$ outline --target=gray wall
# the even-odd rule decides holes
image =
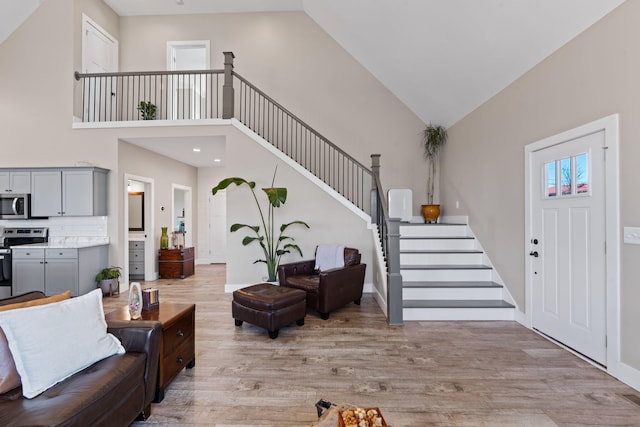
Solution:
[[[640,200],[635,188],[640,179],[640,169],[636,166],[640,151],[640,123],[637,119],[640,115],[640,2],[628,1],[512,84],[449,130],[450,141],[443,151],[441,173],[443,211],[450,215],[468,214],[473,229],[520,307],[525,308],[524,197],[524,147],[541,139],[615,113],[620,113],[620,166],[621,226],[638,226],[640,222]],[[640,368],[640,342],[637,338],[637,326],[640,322],[640,287],[636,284],[640,273],[640,246],[622,245],[621,322],[622,361],[636,368]],[[456,201],[460,201],[460,209],[455,209]]]

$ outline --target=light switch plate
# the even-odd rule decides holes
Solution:
[[[640,245],[640,227],[624,227],[624,243],[627,244],[631,244]]]

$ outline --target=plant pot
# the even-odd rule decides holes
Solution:
[[[103,280],[99,282],[99,286],[102,290],[103,296],[111,296],[119,294],[119,279],[106,279],[108,280]]]
[[[440,214],[440,204],[434,204],[428,205],[421,205],[421,212],[425,223],[436,223]]]

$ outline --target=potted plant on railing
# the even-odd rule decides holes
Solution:
[[[252,181],[250,182],[242,178],[234,177],[223,179],[212,190],[213,195],[233,184],[239,186],[244,184],[249,187],[256,203],[261,221],[261,225],[234,224],[229,228],[232,233],[244,228],[250,229],[256,236],[245,236],[242,241],[244,247],[257,240],[264,254],[264,259],[257,259],[254,263],[265,263],[267,267],[267,281],[275,283],[277,270],[281,256],[295,250],[302,257],[302,252],[298,245],[292,243],[294,239],[283,234],[287,228],[293,225],[299,225],[310,228],[304,221],[294,221],[280,225],[278,234],[276,237],[275,214],[275,208],[281,207],[286,201],[287,195],[287,188],[279,187],[273,187],[275,179],[275,171],[271,188],[262,188],[268,199],[269,204],[266,217],[254,190],[256,184]]]
[[[119,294],[119,278],[121,275],[121,267],[110,266],[103,269],[96,275],[95,279],[101,289],[104,296],[110,296],[115,294]]]
[[[156,113],[157,109],[156,105],[150,102],[140,101],[139,105],[137,108],[140,112],[143,120],[156,120]]]
[[[435,183],[437,172],[437,168],[439,161],[439,154],[440,150],[447,140],[447,132],[445,128],[439,125],[428,124],[423,132],[423,141],[424,155],[428,165],[427,196],[427,204],[421,205],[421,211],[425,223],[437,222],[440,212],[440,204],[434,204]]]

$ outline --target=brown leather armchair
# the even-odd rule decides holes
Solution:
[[[357,249],[351,248],[344,248],[345,267],[320,272],[315,269],[315,260],[310,260],[280,265],[278,269],[279,282],[281,286],[291,287],[303,290],[307,293],[306,298],[307,309],[311,309],[319,312],[322,319],[327,320],[330,312],[347,304],[352,301],[359,305],[362,296],[366,265],[360,263],[361,255]]]

